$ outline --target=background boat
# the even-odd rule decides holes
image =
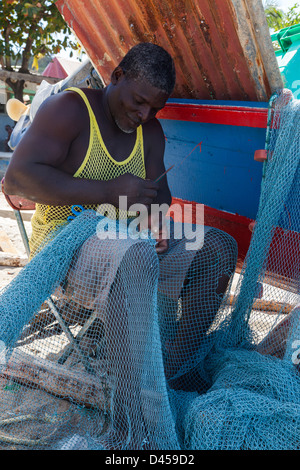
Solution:
[[[97,72],[105,83],[109,83],[111,72],[130,48],[137,43],[147,41],[159,44],[167,49],[174,58],[177,75],[177,83],[173,94],[166,107],[158,116],[164,129],[166,140],[166,167],[176,166],[167,174],[174,202],[182,205],[186,201],[205,204],[205,223],[223,229],[234,236],[239,245],[239,265],[243,262],[251,237],[249,225],[256,217],[262,178],[262,163],[254,161],[255,150],[265,148],[268,102],[274,92],[284,87],[261,1],[242,2],[237,0],[194,0],[186,2],[179,0],[166,0],[162,2],[152,2],[148,0],[104,1],[58,0],[57,5],[61,13],[83,46]],[[180,163],[188,154],[189,156],[181,166]]]
[[[272,41],[276,49],[275,54],[278,64],[279,69],[283,79],[284,86],[292,91],[293,94],[296,99],[300,99],[300,23],[292,26],[284,28],[271,35]]]

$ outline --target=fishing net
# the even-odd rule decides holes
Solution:
[[[5,449],[116,449],[123,450],[272,449],[299,449],[300,423],[298,357],[299,348],[299,257],[300,249],[298,208],[300,195],[299,135],[300,103],[283,93],[276,100],[259,210],[250,247],[241,274],[235,274],[237,247],[233,238],[216,228],[204,227],[197,233],[194,226],[185,232],[186,224],[169,223],[170,244],[168,253],[157,255],[153,238],[148,230],[141,231],[130,221],[113,221],[93,211],[85,210],[71,222],[58,227],[40,250],[11,283],[0,292],[0,448]],[[198,234],[197,243],[191,243],[190,233]]]

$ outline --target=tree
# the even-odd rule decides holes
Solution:
[[[23,100],[23,92],[27,73],[29,75],[26,81],[30,81],[30,73],[29,66],[30,60],[33,56],[36,62],[40,57],[59,53],[61,49],[70,48],[74,50],[78,48],[78,44],[72,39],[71,32],[59,12],[55,4],[55,0],[32,0],[29,2],[25,0],[2,0],[0,3],[0,64],[3,70],[7,71],[4,80],[12,89],[16,98]],[[63,39],[58,35],[55,33],[62,33]],[[16,64],[21,64],[16,71]]]
[[[276,30],[283,28],[282,24],[284,16],[284,12],[280,9],[278,9],[276,1],[263,2],[267,21],[269,28]]]
[[[279,8],[276,0],[269,0],[263,2],[264,7],[268,25],[271,30],[277,31],[284,28],[291,26],[295,24],[300,23],[300,6],[297,2],[285,12]]]
[[[286,27],[294,25],[300,23],[300,6],[297,2],[295,5],[290,8],[289,9],[286,14],[285,16],[284,27]]]

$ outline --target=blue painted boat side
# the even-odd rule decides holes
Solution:
[[[201,203],[216,209],[230,212],[254,219],[257,213],[262,176],[262,163],[254,161],[255,150],[264,148],[265,144],[266,129],[241,126],[224,125],[163,119],[160,119],[166,138],[165,164],[167,169],[173,164],[177,165],[167,174],[172,196]],[[181,165],[182,160],[193,150],[193,151]],[[200,146],[193,148],[201,142]]]

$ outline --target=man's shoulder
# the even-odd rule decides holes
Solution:
[[[71,122],[80,124],[86,117],[85,112],[86,106],[81,96],[77,92],[70,90],[65,90],[49,97],[42,103],[38,110],[37,116],[37,120],[42,121],[44,116],[48,121],[52,121],[56,125],[62,122],[68,123]]]
[[[159,158],[163,155],[165,146],[165,137],[163,129],[160,123],[157,118],[153,118],[145,124],[143,125],[143,129],[144,147],[146,155],[155,155],[155,157]]]
[[[48,135],[57,138],[63,137],[67,139],[74,139],[86,126],[88,115],[89,114],[84,112],[85,105],[81,97],[71,92],[64,91],[48,97],[40,106],[30,127],[35,134]]]
[[[75,91],[69,90],[73,95],[75,95],[79,96],[80,92],[83,92],[89,102],[93,105],[93,103],[98,102],[101,98],[103,93],[103,89],[82,88],[80,90],[77,88],[78,91]]]
[[[156,118],[154,118],[143,124],[143,132],[145,136],[156,137],[156,138],[161,137],[165,134],[164,133],[161,125],[158,119]]]
[[[74,93],[68,91],[64,91],[56,94],[49,97],[43,102],[39,108],[39,113],[52,113],[58,117],[67,113],[73,113],[77,111],[81,108],[82,104],[82,99]]]

